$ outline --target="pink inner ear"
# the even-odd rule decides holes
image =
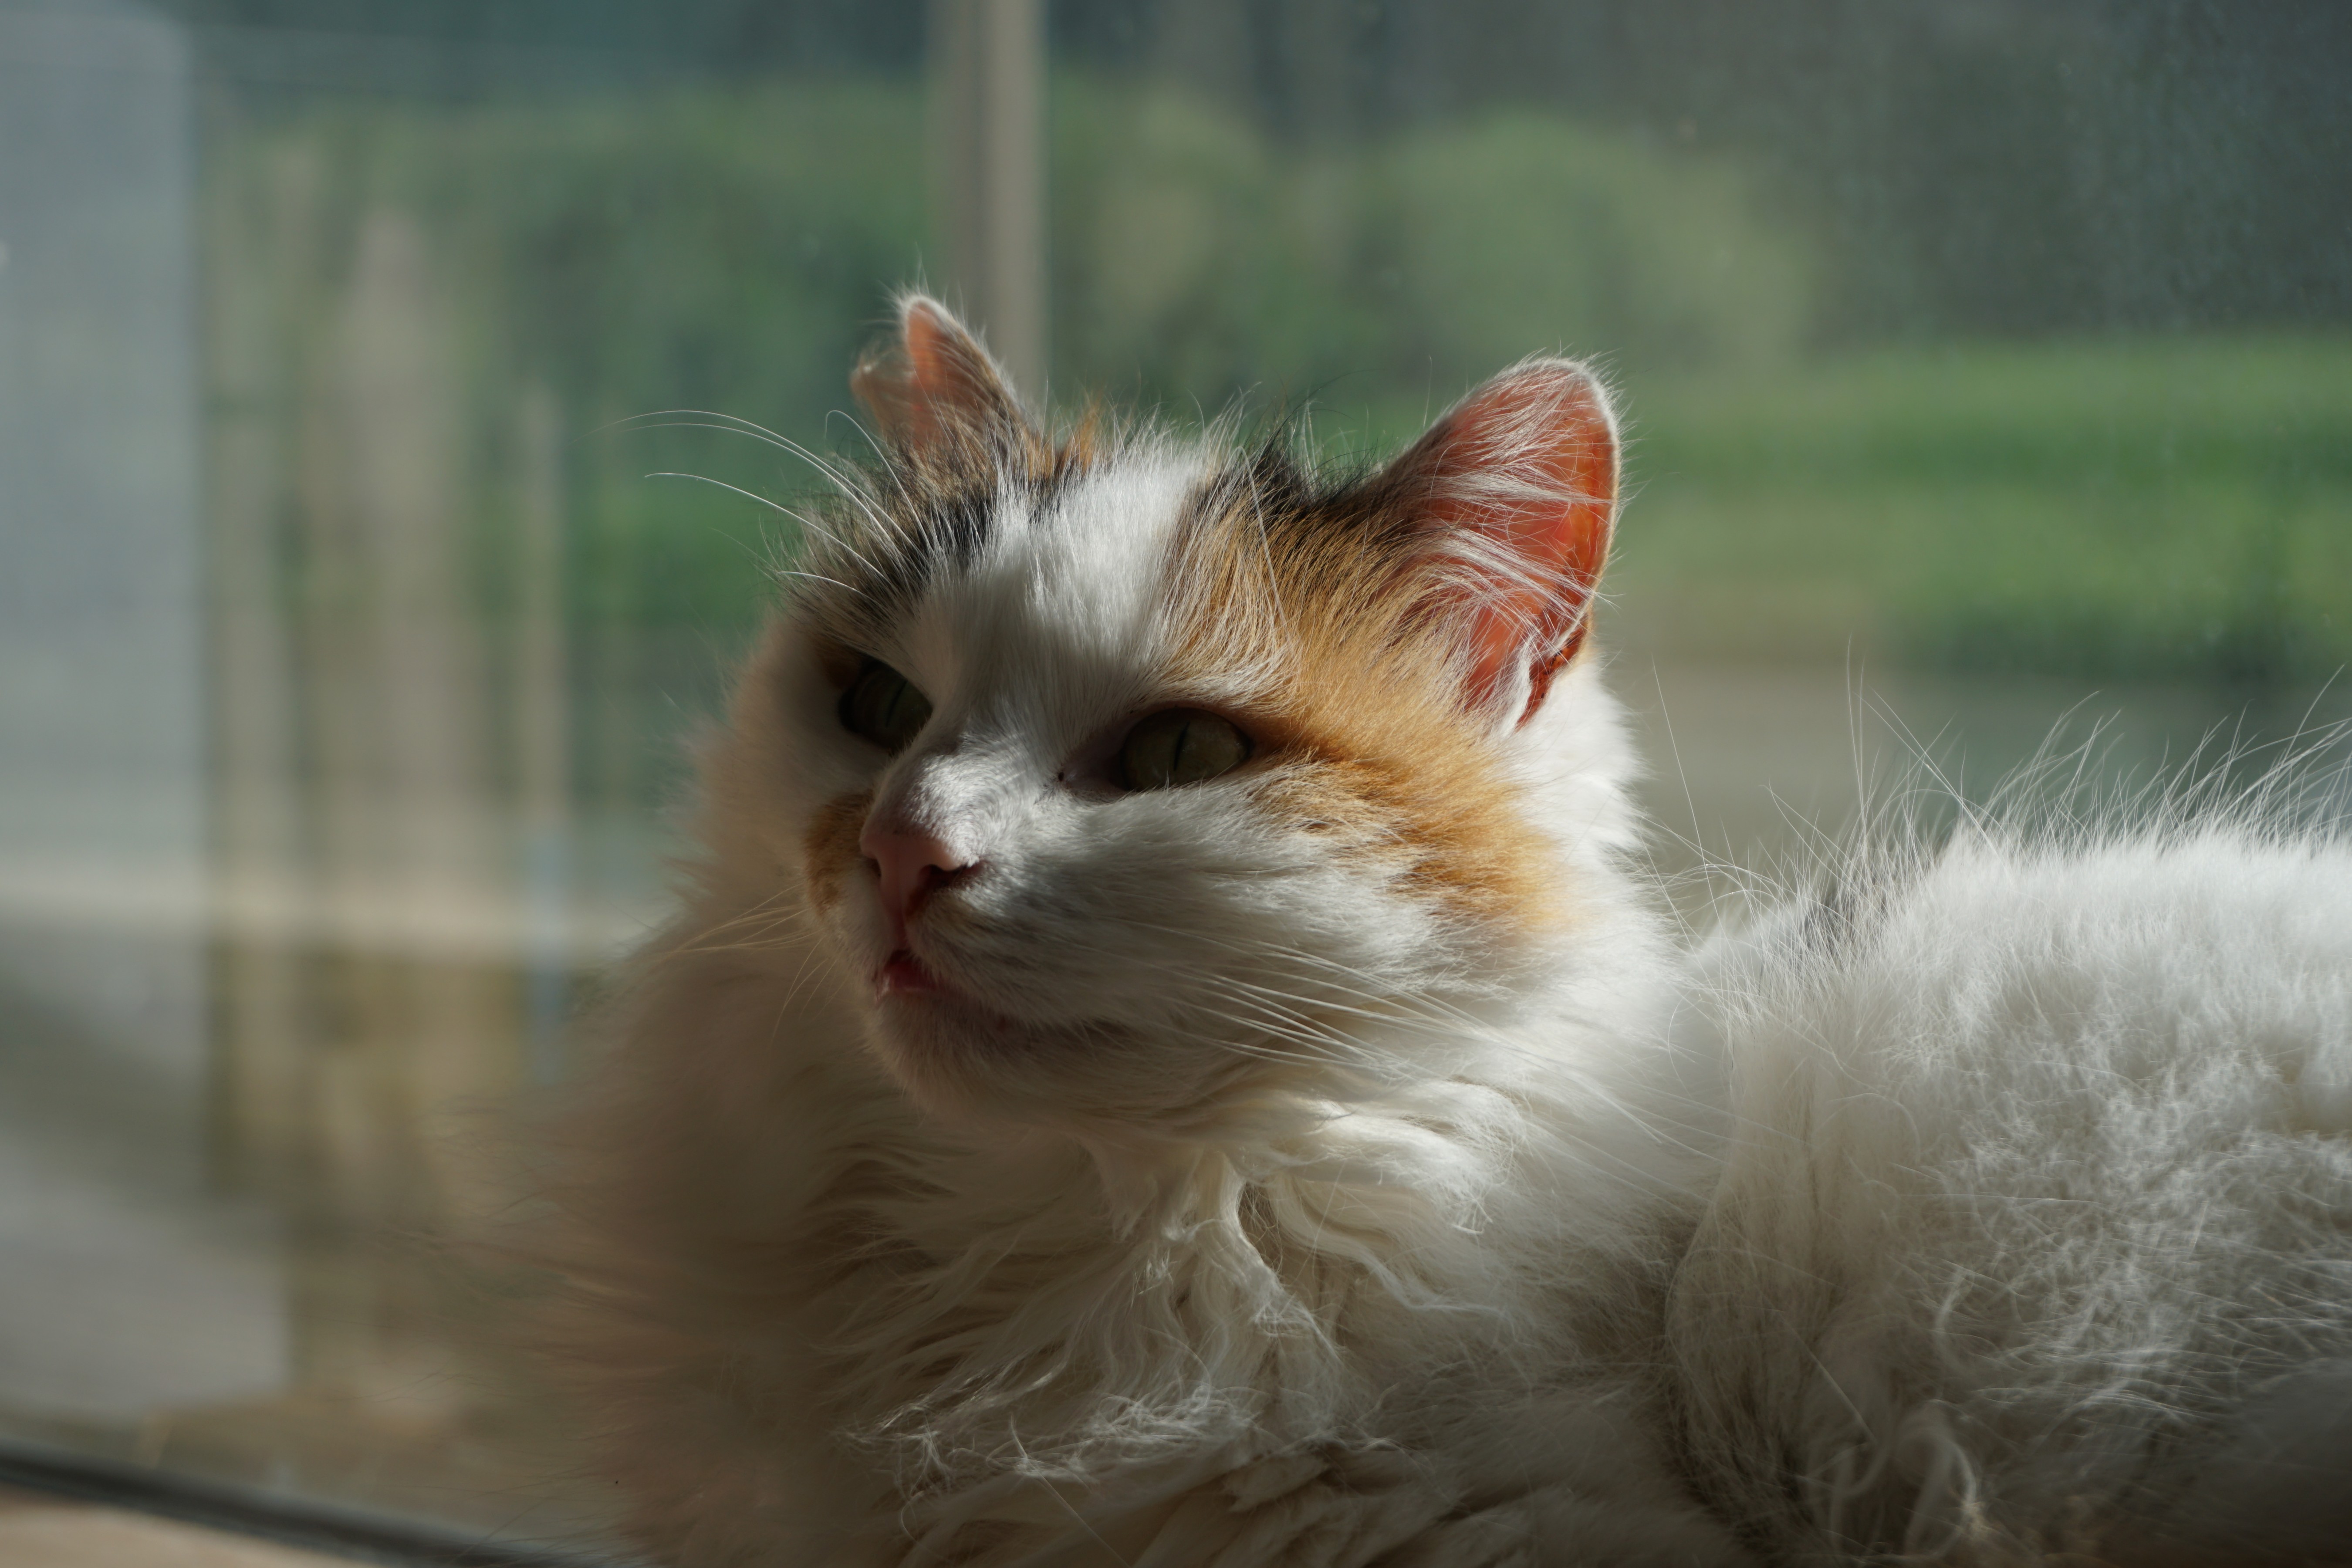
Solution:
[[[1508,373],[1471,395],[1398,461],[1427,494],[1423,515],[1434,533],[1475,535],[1475,547],[1456,553],[1470,581],[1464,633],[1469,657],[1465,699],[1472,707],[1486,707],[1512,684],[1520,667],[1528,668],[1531,689],[1520,722],[1540,707],[1553,677],[1581,643],[1590,603],[1609,548],[1616,489],[1617,446],[1605,396],[1591,375],[1573,364],[1552,361]]]
[[[862,362],[851,377],[854,394],[872,411],[885,436],[903,447],[919,449],[936,443],[951,422],[974,429],[1019,419],[1017,405],[982,348],[944,308],[929,299],[918,296],[908,300],[901,311],[900,340],[891,356]]]

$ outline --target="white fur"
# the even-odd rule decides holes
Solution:
[[[1734,1062],[1738,1125],[1708,1217],[1676,1284],[1673,1335],[1687,1384],[1692,1440],[1721,1505],[1788,1552],[1999,1558],[2079,1549],[2112,1561],[2297,1561],[2352,1550],[2352,856],[2338,840],[2271,821],[2257,805],[2116,831],[1969,826],[1941,853],[1857,874],[1836,905],[1786,904],[1711,941],[1696,980]]]
[[[673,931],[647,955],[581,1126],[578,1347],[647,1542],[676,1563],[1271,1565],[1737,1563],[1765,1555],[1948,1554],[2118,1542],[2250,1540],[2289,1556],[2343,1523],[2308,1487],[2255,1518],[2194,1478],[2256,1471],[2263,1444],[2310,1453],[2352,1362],[2352,859],[2336,842],[2243,821],[2110,838],[1986,833],[1849,888],[1833,907],[1791,899],[1683,955],[1637,874],[1624,726],[1587,652],[1527,726],[1493,736],[1577,912],[1562,930],[1507,940],[1465,929],[1376,854],[1350,857],[1215,784],[1125,795],[1079,787],[1071,772],[1154,704],[1244,700],[1265,672],[1228,670],[1223,690],[1171,686],[1160,577],[1171,527],[1208,459],[1147,440],[1037,508],[1011,486],[976,560],[934,577],[877,648],[933,700],[930,727],[890,759],[841,731],[832,684],[788,624],[772,638],[707,766],[698,885]],[[803,835],[827,802],[866,789],[986,867],[954,922],[921,936],[923,961],[1003,1016],[992,1023],[877,1010],[868,982],[890,942],[870,878],[820,911],[802,886]]]

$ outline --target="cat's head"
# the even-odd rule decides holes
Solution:
[[[1031,420],[982,347],[935,301],[906,300],[897,340],[856,372],[881,458],[813,519],[779,618],[750,672],[710,782],[723,875],[772,879],[814,925],[868,1018],[868,1047],[932,1110],[1197,1134],[1286,1096],[1341,1096],[1395,1074],[1446,1070],[1442,1057],[1560,963],[1628,835],[1617,723],[1580,650],[1614,517],[1619,449],[1607,396],[1588,369],[1562,359],[1529,360],[1475,390],[1385,468],[1324,479],[1275,447],[1244,455],[1146,429],[1052,439]]]

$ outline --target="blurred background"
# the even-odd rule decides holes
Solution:
[[[1480,377],[1537,349],[1597,355],[1626,397],[1633,489],[1599,635],[1649,735],[1663,868],[1775,854],[1851,815],[1864,781],[1923,754],[1979,795],[2063,725],[2097,778],[2147,779],[2211,738],[2273,743],[2352,711],[2337,673],[2352,645],[2352,12],[2331,0],[0,0],[0,1441],[516,1540],[593,1540],[596,1516],[539,1403],[474,1330],[485,1302],[431,1238],[486,1204],[499,1108],[564,1073],[601,965],[662,915],[668,823],[688,755],[793,543],[782,504],[816,487],[810,452],[856,450],[845,374],[901,284],[925,282],[967,308],[1034,397],[1151,406],[1181,425],[1231,408],[1293,415],[1335,459],[1390,450]]]

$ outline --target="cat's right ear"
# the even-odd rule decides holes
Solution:
[[[1420,566],[1437,579],[1428,605],[1433,620],[1454,632],[1463,656],[1465,705],[1523,723],[1542,705],[1554,677],[1577,653],[1584,639],[1594,591],[1608,552],[1617,504],[1619,445],[1615,421],[1604,386],[1587,366],[1564,359],[1538,357],[1498,375],[1464,398],[1384,472],[1384,489],[1412,515],[1421,543]]]
[[[938,456],[975,443],[985,450],[1002,450],[1027,433],[1029,427],[1008,382],[979,341],[938,300],[911,292],[901,300],[897,340],[862,358],[850,378],[853,393],[873,417],[881,441],[905,454]]]

